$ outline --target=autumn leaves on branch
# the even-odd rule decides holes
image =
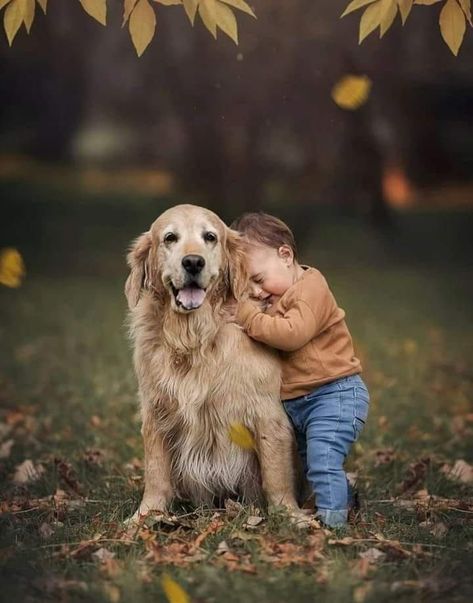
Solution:
[[[255,18],[252,7],[244,0],[123,0],[123,27],[127,25],[138,56],[142,55],[154,37],[157,25],[156,9],[158,4],[167,6],[180,5],[193,25],[197,14],[215,39],[219,30],[223,32],[238,45],[238,28],[234,8]],[[443,4],[439,16],[441,35],[453,54],[457,56],[465,34],[467,22],[472,27],[471,10],[471,0],[352,0],[341,16],[343,17],[359,9],[365,8],[360,20],[359,44],[374,31],[378,29],[381,38],[388,31],[399,13],[403,26],[415,5],[426,5]],[[29,34],[34,20],[37,3],[45,14],[48,6],[48,0],[0,0],[0,9],[4,8],[4,27],[10,47],[22,24]],[[104,26],[107,22],[107,0],[67,0],[71,2],[79,2],[87,13]]]
[[[472,27],[471,10],[471,0],[352,0],[342,15],[343,17],[358,9],[366,7],[360,21],[359,44],[371,33],[379,28],[380,38],[387,32],[393,23],[399,12],[403,26],[409,16],[414,5],[425,5],[429,6],[443,2],[443,6],[440,13],[439,21],[442,37],[454,55],[457,56],[466,31],[466,20]]]

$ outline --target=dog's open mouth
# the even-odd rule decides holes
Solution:
[[[206,289],[201,287],[196,283],[192,283],[178,290],[171,284],[172,289],[177,306],[187,310],[191,310],[199,308],[202,304],[205,298],[206,293]]]

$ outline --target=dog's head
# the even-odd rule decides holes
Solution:
[[[176,206],[164,212],[152,225],[149,231],[141,235],[133,244],[127,258],[131,271],[125,286],[125,292],[130,310],[138,304],[142,288],[150,290],[161,299],[169,299],[173,310],[180,313],[187,313],[197,310],[210,298],[212,292],[218,291],[226,298],[240,299],[248,284],[248,277],[245,265],[245,253],[243,243],[238,233],[225,225],[216,214],[204,208],[192,205],[185,204]]]

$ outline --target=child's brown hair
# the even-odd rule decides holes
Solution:
[[[260,211],[258,212],[246,212],[232,222],[231,228],[238,231],[246,238],[251,241],[256,241],[260,243],[276,249],[283,245],[288,245],[292,250],[294,255],[294,259],[297,260],[297,249],[294,236],[290,228],[283,221],[276,217]]]

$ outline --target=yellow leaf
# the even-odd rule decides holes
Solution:
[[[238,45],[238,35],[237,22],[234,14],[230,8],[221,2],[216,2],[216,12],[217,26],[225,33]]]
[[[344,12],[342,13],[341,18],[360,8],[361,8],[376,1],[377,0],[353,0],[346,8]]]
[[[155,33],[156,25],[156,15],[148,0],[139,0],[130,17],[129,26],[130,34],[138,56],[141,56],[151,41]]]
[[[192,25],[194,25],[195,17],[197,11],[199,0],[183,0],[184,8],[188,17],[191,22]]]
[[[361,18],[360,23],[359,43],[361,44],[364,39],[378,27],[388,11],[395,0],[377,0],[375,3],[370,5],[365,11]]]
[[[35,13],[35,0],[25,0],[24,4],[24,8],[23,19],[28,33],[30,33],[31,27],[34,19]]]
[[[465,33],[466,27],[465,15],[459,5],[455,0],[448,0],[441,11],[439,20],[442,37],[451,50],[454,55],[457,56]]]
[[[471,8],[471,0],[458,0],[463,11],[470,25],[472,25]]]
[[[397,1],[401,15],[402,20],[402,24],[404,25],[411,11],[413,4],[413,0],[397,0]]]
[[[337,105],[342,108],[348,110],[355,110],[362,106],[367,100],[369,96],[372,84],[371,80],[366,76],[350,75],[346,75],[336,83],[332,91],[332,98]]]
[[[4,26],[8,41],[10,47],[23,21],[23,6],[21,0],[11,0],[4,13]]]
[[[38,3],[43,11],[44,14],[46,14],[47,10],[47,1],[49,0],[37,0]]]
[[[15,248],[5,248],[0,253],[0,283],[9,287],[16,288],[20,286],[25,273],[25,266],[21,255]]]
[[[85,11],[96,20],[103,25],[106,25],[106,15],[107,9],[106,4],[106,0],[79,0]]]
[[[256,16],[254,12],[248,4],[243,0],[220,0],[223,2],[237,9],[250,15],[255,18],[256,18]]]
[[[204,24],[213,36],[215,39],[217,35],[216,10],[216,0],[200,0],[198,8],[200,16]]]
[[[231,441],[235,444],[242,448],[247,450],[255,448],[255,442],[252,434],[248,428],[244,425],[240,423],[234,423],[229,426],[229,436]]]
[[[381,21],[380,28],[380,38],[382,38],[392,25],[397,14],[398,7],[396,1],[392,2],[388,10],[384,16]]]
[[[129,18],[138,0],[124,0],[124,13],[123,18],[122,27],[125,25]]]
[[[182,587],[167,574],[164,574],[161,580],[161,585],[169,603],[190,603],[190,597]]]

